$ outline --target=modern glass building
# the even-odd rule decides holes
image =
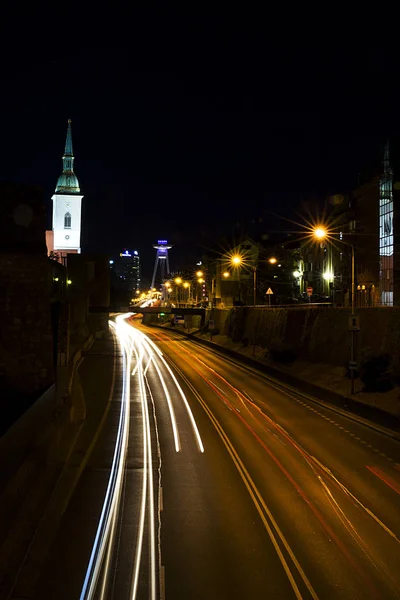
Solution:
[[[380,268],[379,272],[381,299],[381,305],[390,306],[394,306],[394,214],[393,191],[393,171],[390,165],[389,156],[389,143],[387,143],[384,151],[383,170],[383,174],[380,180],[379,191],[379,254]]]
[[[115,296],[122,298],[127,304],[138,296],[141,288],[141,282],[140,259],[137,249],[132,251],[125,249],[115,258],[110,260],[111,280],[111,285]]]

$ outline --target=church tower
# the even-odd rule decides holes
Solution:
[[[53,202],[52,243],[52,250],[61,257],[65,257],[69,253],[81,253],[81,208],[83,195],[80,192],[79,182],[73,170],[74,159],[72,141],[71,120],[68,120],[68,124],[65,147],[63,158],[63,171],[58,179],[54,195],[52,197]]]

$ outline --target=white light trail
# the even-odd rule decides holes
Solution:
[[[143,467],[142,490],[142,498],[141,502],[139,523],[133,570],[131,590],[130,596],[132,600],[136,599],[139,578],[143,541],[144,529],[146,510],[147,486],[147,462],[148,458],[147,445],[147,435],[143,432]],[[143,378],[142,369],[143,351],[140,347],[141,353],[139,356],[137,349],[133,348],[137,359],[139,386],[140,390],[143,425],[145,430],[146,424],[143,396],[143,388],[142,384]]]
[[[158,348],[145,334],[127,324],[125,320],[132,315],[127,314],[117,316],[115,325],[111,320],[110,324],[118,338],[122,352],[123,384],[119,421],[112,463],[104,501],[81,593],[80,600],[104,600],[107,596],[107,590],[111,566],[123,484],[128,443],[130,412],[130,378],[136,376],[140,394],[143,429],[143,471],[139,523],[132,569],[130,600],[137,600],[147,508],[149,519],[149,542],[150,572],[149,591],[151,600],[156,600],[158,592],[157,587],[157,560],[154,487],[152,462],[151,431],[149,410],[145,383],[148,369],[152,365],[158,375],[168,407],[172,426],[175,448],[177,452],[181,449],[177,423],[171,397],[164,377],[159,364],[159,360],[170,375],[185,405],[200,451],[204,453],[204,447],[193,415],[185,395],[169,365]],[[137,365],[131,370],[131,358],[133,352],[135,356]]]
[[[181,396],[184,403],[193,428],[200,452],[204,453],[204,448],[198,428],[192,412],[186,397],[181,387],[169,365],[163,357],[161,352],[153,341],[143,334],[142,334],[145,339],[145,343],[151,346],[159,356],[159,357],[170,374]]]
[[[164,378],[159,368],[159,367],[155,361],[153,361],[154,366],[156,370],[162,386],[165,396],[167,403],[169,409],[173,432],[175,447],[176,452],[179,452],[181,448],[180,446],[180,442],[178,429],[175,414],[170,395],[167,388]]]
[[[110,324],[115,330],[121,345],[123,369],[123,386],[121,398],[121,409],[116,441],[111,469],[105,497],[88,566],[80,596],[80,600],[90,600],[94,598],[97,583],[110,535],[114,528],[112,527],[120,497],[122,488],[122,480],[124,471],[127,445],[129,421],[130,379],[130,353],[126,351],[127,347],[125,336],[120,330],[120,324],[117,316],[117,325],[110,321]],[[107,579],[107,569],[103,576]],[[110,561],[106,561],[106,568]]]
[[[135,556],[131,593],[131,600],[135,600],[137,595],[143,539],[146,507],[146,499],[148,496],[149,512],[150,550],[150,596],[152,600],[156,600],[156,557],[154,495],[154,489],[152,465],[151,432],[146,390],[144,378],[143,363],[145,349],[142,343],[138,350],[134,348],[137,359],[137,364],[139,365],[138,374],[141,400],[143,424],[144,428],[143,443],[144,462],[143,477],[143,486],[140,521]],[[148,484],[148,495],[147,492],[147,482]]]

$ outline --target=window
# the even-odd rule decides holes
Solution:
[[[68,212],[66,212],[64,218],[64,228],[66,229],[70,229],[71,227],[71,214]]]
[[[379,219],[379,240],[380,270],[381,304],[389,306],[393,306],[394,254],[393,200],[393,189],[392,172],[387,169],[383,175],[380,182]]]

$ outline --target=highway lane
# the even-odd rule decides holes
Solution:
[[[395,461],[399,459],[399,443],[375,431],[297,396],[284,394],[279,386],[273,387],[261,376],[200,346],[166,333],[147,328],[146,333],[156,339],[164,353],[168,355],[187,381],[188,388],[195,387],[198,405],[192,407],[197,419],[205,428],[201,413],[210,410],[209,418],[215,421],[216,429],[220,426],[245,466],[250,480],[261,497],[262,512],[269,511],[276,521],[293,557],[291,563],[297,575],[305,573],[317,597],[386,598],[399,597],[399,556],[400,521],[399,512],[400,472]]]
[[[399,598],[399,473],[395,461],[399,447],[397,442],[296,396],[291,397],[255,372],[188,340],[160,330],[129,325],[121,318],[115,332],[121,344],[110,410],[73,495],[47,565],[32,598],[117,598],[217,599],[302,598]]]
[[[259,528],[259,516],[230,457],[206,415],[202,412],[203,430],[200,434],[190,406],[197,402],[191,393],[185,394],[174,372],[157,352],[128,326],[128,334],[122,325],[115,331],[121,342],[111,403],[103,428],[100,432],[68,507],[36,589],[30,592],[31,599],[110,598],[258,598],[267,590],[276,598],[292,597],[293,586],[284,574],[279,578],[274,575],[283,568],[272,543],[266,543],[264,531]]]

